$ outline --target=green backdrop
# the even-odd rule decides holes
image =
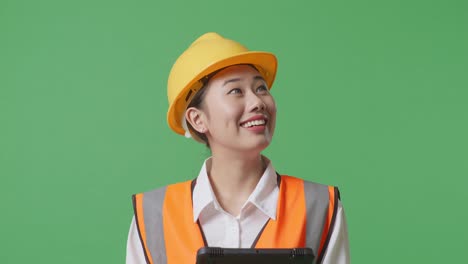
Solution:
[[[97,1],[42,1],[0,0],[0,263],[124,263],[127,234],[132,215],[131,194],[195,177],[209,153],[205,147],[171,132],[165,121],[167,108],[166,81],[170,68],[177,57],[197,36],[209,31],[215,31],[255,49],[274,52],[279,58],[279,71],[272,92],[278,104],[278,123],[273,143],[265,152],[279,172],[340,187],[348,221],[352,259],[354,263],[459,263],[466,258],[464,251],[468,242],[467,184],[468,170],[468,28],[468,1],[379,1],[367,0],[343,1]]]

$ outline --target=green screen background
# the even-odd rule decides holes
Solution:
[[[277,128],[273,143],[265,152],[279,172],[340,187],[347,217],[353,263],[459,263],[466,258],[465,252],[468,241],[467,185],[468,167],[468,73],[468,1],[160,1],[42,1],[0,0],[0,263],[124,263],[127,234],[132,215],[131,194],[195,177],[209,152],[205,147],[171,132],[165,121],[167,108],[166,81],[170,68],[177,57],[195,38],[208,31],[214,31],[245,44],[251,49],[271,51],[279,57],[279,71],[272,92],[278,104]]]

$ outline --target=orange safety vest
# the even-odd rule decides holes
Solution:
[[[192,192],[195,181],[189,181],[171,185],[144,193],[133,195],[133,202],[136,222],[147,264],[168,264],[195,263],[197,250],[207,245],[199,223],[193,223]],[[259,248],[288,248],[307,247],[311,248],[316,256],[316,263],[320,263],[326,250],[333,228],[335,220],[339,196],[338,188],[314,183],[290,176],[283,175],[278,177],[279,191],[277,213],[277,220],[270,219],[259,234],[252,247]]]

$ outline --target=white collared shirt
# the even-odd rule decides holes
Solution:
[[[279,189],[277,182],[277,176],[275,170],[269,160],[267,167],[254,190],[242,207],[239,215],[234,216],[226,212],[219,204],[213,191],[207,174],[205,161],[198,178],[193,193],[193,202],[194,222],[199,221],[208,244],[208,246],[212,246],[232,248],[247,248],[251,247],[259,232],[270,218],[276,221],[276,212]]]
[[[239,216],[234,216],[224,211],[218,202],[211,186],[206,169],[206,160],[203,165],[198,177],[193,192],[193,222],[199,221],[206,239],[209,246],[239,248],[250,248],[263,227],[269,219],[275,220],[279,189],[277,183],[277,177],[276,172],[271,162],[268,160],[268,166],[259,181],[256,187],[242,207]],[[350,262],[347,228],[343,208],[339,200],[335,225],[325,254],[322,263],[326,264],[337,263],[342,263],[346,264]],[[142,247],[134,217],[133,217],[130,228],[127,245],[127,251],[126,264],[141,264],[146,263]]]

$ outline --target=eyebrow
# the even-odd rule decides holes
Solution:
[[[240,78],[235,78],[227,80],[223,83],[223,87],[224,86],[229,83],[234,82],[240,81],[242,79]],[[263,77],[259,75],[257,75],[252,78],[255,80],[261,80],[265,81]]]

